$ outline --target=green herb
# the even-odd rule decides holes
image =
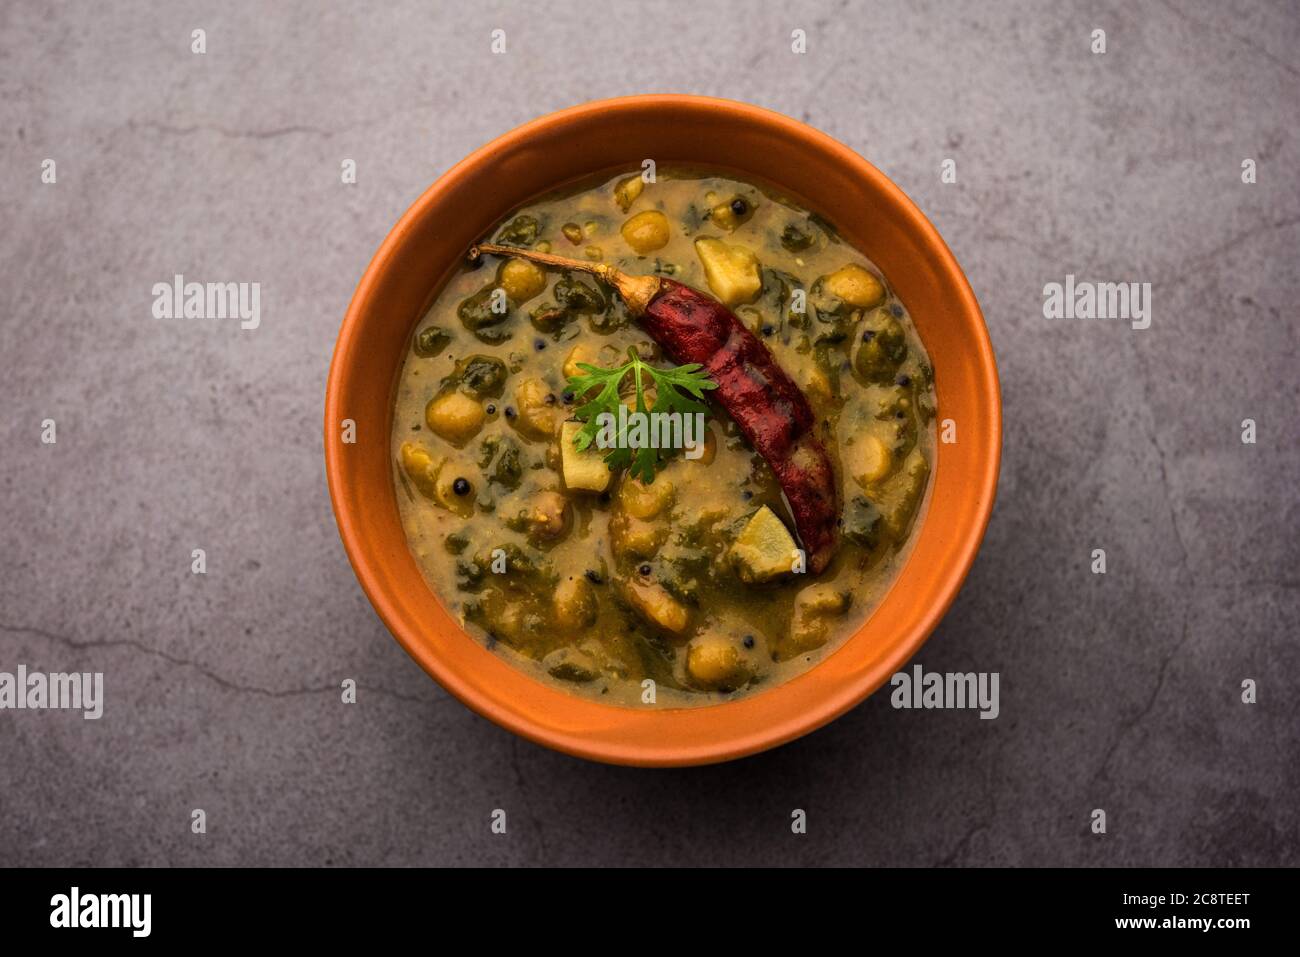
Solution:
[[[595,395],[574,410],[576,417],[585,423],[574,439],[577,449],[586,450],[602,430],[601,413],[612,415],[612,426],[618,433],[603,460],[611,470],[628,466],[632,475],[650,485],[661,461],[667,458],[671,450],[651,447],[631,448],[628,442],[628,423],[619,419],[618,411],[623,402],[620,392],[624,380],[630,373],[635,387],[635,412],[646,414],[678,412],[685,416],[709,411],[703,402],[705,390],[716,389],[717,385],[697,362],[666,369],[655,368],[638,357],[634,346],[627,350],[631,361],[619,367],[607,369],[583,363],[577,365],[586,374],[569,377],[568,384],[574,395],[581,397],[596,389]],[[653,405],[647,408],[644,390],[649,383],[654,384],[655,396]]]

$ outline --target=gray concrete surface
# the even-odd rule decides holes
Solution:
[[[107,702],[99,722],[64,712],[0,711],[0,864],[716,864],[1300,864],[1297,346],[1300,228],[1300,9],[1293,2],[995,3],[574,4],[93,3],[0,5],[0,450],[0,668],[104,671]],[[328,507],[319,424],[330,348],[355,282],[391,224],[439,172],[502,131],[556,108],[603,96],[663,90],[738,97],[804,119],[862,152],[911,194],[948,240],[983,303],[1000,363],[1005,402],[1005,458],[999,499],[981,555],[958,601],[917,660],[930,669],[1001,672],[1001,717],[893,710],[880,694],[828,728],[767,755],[708,769],[651,773],[586,764],[525,743],[465,710],[423,675],[380,625],[350,572]],[[262,283],[261,329],[153,321],[151,286],[175,275]],[[1154,284],[1152,328],[1045,321],[1041,287],[1066,275]],[[790,809],[808,810],[808,835],[790,834]],[[488,814],[508,809],[508,835],[489,834]],[[208,575],[189,574],[193,547],[207,549]],[[340,704],[342,678],[359,681],[359,703]],[[1090,551],[1107,549],[1108,574],[1090,574]],[[490,54],[490,30],[507,30],[507,54]],[[1108,833],[1089,833],[1091,809],[1106,809]],[[794,28],[808,31],[807,55],[788,52]],[[1258,444],[1239,441],[1243,418],[1258,420]],[[343,159],[356,159],[358,184],[339,184]],[[192,29],[207,30],[207,54],[190,53]],[[956,159],[958,183],[940,184],[943,159]],[[44,418],[57,420],[57,444],[39,442]],[[1245,678],[1258,681],[1258,704],[1240,703]],[[1241,183],[1242,159],[1257,160],[1258,183]],[[191,834],[191,809],[207,812],[207,834]],[[1090,53],[1089,34],[1106,29],[1107,53]],[[57,184],[41,184],[43,159],[57,160]]]

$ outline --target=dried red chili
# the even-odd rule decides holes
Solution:
[[[674,280],[652,276],[631,276],[606,264],[586,262],[508,246],[482,244],[470,250],[471,260],[484,253],[523,258],[562,269],[577,270],[596,275],[614,287],[642,326],[676,363],[699,362],[719,385],[712,395],[734,420],[752,447],[767,461],[786,496],[810,570],[817,574],[827,566],[835,548],[838,504],[830,458],[813,433],[815,416],[805,396],[768,350],[722,303]]]

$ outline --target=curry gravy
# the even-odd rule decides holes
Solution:
[[[620,706],[702,706],[771,687],[807,669],[861,626],[884,595],[909,551],[910,537],[924,506],[935,449],[933,371],[908,314],[878,270],[821,219],[762,187],[689,169],[661,169],[652,184],[629,172],[536,201],[508,216],[492,235],[496,242],[613,264],[629,273],[664,275],[724,300],[805,392],[834,467],[842,517],[836,555],[820,576],[770,568],[754,521],[794,526],[774,475],[716,404],[711,405],[706,453],[696,461],[671,457],[649,485],[614,473],[603,490],[570,487],[560,447],[564,424],[582,402],[566,383],[579,361],[608,368],[626,363],[629,346],[657,366],[672,366],[608,287],[591,277],[493,257],[457,271],[418,324],[397,381],[391,442],[397,498],[410,549],[433,591],[471,636],[542,682]]]

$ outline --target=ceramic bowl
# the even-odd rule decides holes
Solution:
[[[993,505],[1000,458],[1000,397],[995,361],[980,308],[965,276],[937,231],[900,189],[863,158],[823,133],[780,114],[736,102],[691,96],[647,95],[588,103],[535,120],[488,143],[439,178],[398,221],[365,271],[343,321],[328,378],[325,411],[326,467],[338,528],[357,577],[382,621],[419,665],[468,707],[532,741],[584,758],[641,766],[692,765],[733,759],[787,742],[831,721],[878,689],[916,653],[951,604],[977,553]],[[426,585],[404,539],[394,488],[390,440],[395,381],[415,325],[471,245],[514,208],[557,187],[606,171],[638,169],[645,158],[712,169],[775,185],[837,225],[842,235],[880,267],[910,312],[934,366],[939,420],[955,423],[957,442],[938,444],[928,509],[914,532],[915,548],[884,600],[861,628],[810,670],[780,685],[721,704],[687,709],[641,710],[606,705],[541,684],[467,636]],[[345,442],[345,419],[354,423],[353,442]]]

